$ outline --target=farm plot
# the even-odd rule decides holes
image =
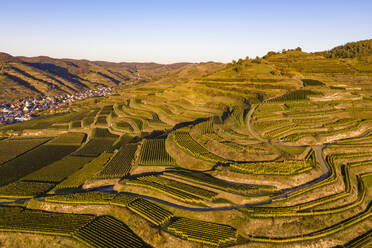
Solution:
[[[298,90],[292,91],[281,96],[275,98],[269,101],[270,103],[279,102],[292,101],[309,100],[309,96],[313,96],[322,95],[322,93],[310,90],[300,89],[302,90]]]
[[[143,144],[141,148],[139,163],[139,165],[150,166],[174,166],[176,165],[176,161],[167,153],[165,146],[165,139],[147,139]]]
[[[272,192],[276,190],[276,188],[272,186],[258,185],[240,184],[232,182],[226,181],[216,178],[204,173],[198,172],[194,172],[178,170],[176,171],[168,171],[164,172],[164,175],[177,178],[195,183],[207,186],[221,190],[229,192],[244,194],[253,194],[261,192]]]
[[[90,157],[66,156],[60,160],[53,163],[34,172],[30,174],[21,179],[24,180],[49,182],[58,183],[62,181],[66,178],[80,169],[87,163],[94,159]]]
[[[71,232],[78,229],[83,226],[84,226],[94,219],[94,215],[81,215],[69,214],[55,213],[36,210],[30,210],[18,207],[0,207],[0,231],[11,231],[22,232],[39,233],[57,235],[70,236]]]
[[[184,131],[175,131],[175,132],[171,134],[174,139],[174,140],[179,147],[184,150],[196,157],[199,158],[213,162],[224,162],[226,161],[222,158],[212,153],[198,143],[192,138],[188,132]]]
[[[101,154],[101,155],[90,162],[84,165],[84,167],[71,175],[65,180],[63,181],[55,187],[55,190],[59,190],[77,188],[81,187],[87,180],[92,178],[99,172],[112,156],[112,153],[107,153],[105,152]]]
[[[72,152],[77,149],[77,146],[59,145],[42,145],[33,150],[22,155],[0,166],[0,186],[2,186],[15,181],[46,166],[54,162],[59,160]]]
[[[104,168],[96,177],[102,179],[121,178],[129,174],[133,165],[134,157],[138,147],[138,145],[134,144],[127,144],[123,146],[119,150],[114,157]]]
[[[101,204],[106,205],[104,204],[109,204],[112,199],[117,195],[113,194],[109,194],[101,192],[89,192],[85,193],[80,193],[57,195],[50,196],[45,198],[45,201],[50,202],[60,203],[81,204]]]
[[[86,136],[86,134],[84,133],[71,132],[69,133],[61,134],[52,140],[47,143],[49,145],[73,145],[80,146],[83,141],[85,140]]]
[[[130,202],[127,207],[132,211],[138,214],[152,223],[159,226],[159,225],[163,225],[169,221],[172,216],[173,218],[173,213],[147,200],[140,198]]]
[[[137,197],[131,196],[130,195],[118,194],[119,195],[115,195],[115,197],[111,200],[110,204],[122,207],[126,207],[133,201],[137,199]]]
[[[92,132],[92,134],[91,136],[95,138],[105,138],[116,139],[120,136],[110,133],[109,130],[106,128],[94,128]]]
[[[113,247],[122,248],[135,248],[150,247],[145,243],[126,225],[120,221],[110,216],[100,216],[95,219],[91,222],[73,233],[73,237],[87,244],[92,247],[103,248],[109,248]]]
[[[56,185],[52,183],[40,182],[39,182],[17,181],[17,182],[12,183],[2,187],[0,187],[0,197],[9,198],[31,198],[46,192]]]
[[[180,201],[186,202],[189,203],[200,203],[203,201],[201,198],[189,193],[173,188],[164,185],[149,181],[143,180],[124,180],[126,181],[121,181],[121,184],[133,186],[137,186],[146,188],[161,192],[162,193]]]
[[[209,201],[211,201],[216,198],[217,194],[215,192],[198,187],[183,183],[173,180],[162,177],[150,176],[145,176],[137,178],[138,180],[152,182],[158,184],[184,192],[188,194],[190,194],[202,199]]]
[[[242,173],[261,175],[292,175],[302,173],[316,167],[316,163],[315,152],[311,151],[307,156],[304,161],[294,160],[288,160],[280,162],[262,162],[240,163],[236,163],[230,164],[229,168],[235,171]]]
[[[282,141],[289,142],[295,142],[305,137],[312,136],[329,136],[346,133],[360,128],[363,124],[371,123],[371,120],[364,120],[359,122],[355,122],[351,125],[344,127],[340,129],[324,131],[320,131],[316,132],[317,131],[311,132],[302,132],[291,134],[282,138]]]
[[[30,150],[35,147],[44,143],[48,141],[51,138],[23,138],[21,139],[10,139],[0,140],[0,164],[1,164],[17,156]]]
[[[60,123],[54,123],[48,128],[54,130],[58,130],[62,131],[65,130],[67,131],[69,129],[70,125],[71,124],[67,123],[62,122]]]
[[[208,222],[192,219],[186,218],[173,218],[170,225],[167,228],[167,230],[182,238],[192,241],[203,243],[209,245],[218,246],[231,244],[237,241],[237,237],[238,237],[236,229],[235,229],[230,226],[224,225]]]
[[[96,157],[100,154],[106,151],[110,152],[113,151],[113,147],[112,147],[115,141],[116,140],[110,139],[95,139],[93,138],[84,146],[81,149],[74,153],[74,155],[79,156],[85,156]]]
[[[131,133],[132,132],[134,132],[134,130],[132,126],[131,126],[129,122],[123,121],[117,121],[119,122],[114,122],[113,124],[113,128],[118,130]]]
[[[69,123],[69,129],[78,129],[82,128],[82,121],[73,121]]]

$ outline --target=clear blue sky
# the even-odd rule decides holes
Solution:
[[[0,24],[1,30],[0,51],[15,55],[34,56],[45,55],[58,58],[71,58],[95,60],[152,62],[168,63],[184,61],[194,62],[213,61],[228,62],[235,59],[247,56],[253,57],[265,55],[269,50],[277,51],[300,46],[305,51],[325,50],[346,42],[372,38],[372,1],[316,0],[166,0],[133,0],[129,1],[123,0],[0,0]]]

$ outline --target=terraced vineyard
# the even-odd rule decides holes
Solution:
[[[141,150],[139,161],[140,166],[141,165],[148,166],[158,166],[156,165],[165,166],[172,166],[176,165],[176,163],[174,159],[167,153],[165,146],[165,139],[151,139],[149,140],[145,140],[144,144],[142,145]]]
[[[167,77],[137,74],[145,78],[140,84],[117,85],[113,95],[74,102],[60,112],[52,115],[42,114],[31,121],[0,126],[0,240],[10,232],[26,232],[42,238],[44,234],[67,237],[82,247],[256,247],[371,247],[372,153],[372,107],[371,74],[360,71],[360,62],[369,69],[368,59],[327,57],[322,53],[304,53],[297,49],[278,53],[272,52],[262,58],[244,59],[222,66],[217,70],[204,69],[214,65],[207,63],[197,64],[203,69],[201,75],[186,81],[179,81],[167,70]],[[194,71],[196,65],[189,65],[188,75]],[[142,70],[140,64],[132,70]]]
[[[138,144],[127,144],[123,146],[122,146],[118,152],[113,158],[100,172],[97,176],[99,178],[105,179],[114,178],[121,178],[129,174],[134,162],[134,160],[135,154],[138,148]]]
[[[237,241],[237,233],[235,229],[229,226],[219,225],[214,223],[210,223],[201,221],[184,218],[180,218],[176,219],[173,219],[171,224],[166,228],[171,232],[184,238],[191,241],[197,241],[206,244],[218,246],[229,244]]]
[[[138,247],[147,247],[147,245],[123,223],[110,216],[102,216],[97,218],[87,225],[81,228],[73,234],[73,237],[78,239],[92,247],[123,247],[127,248]]]

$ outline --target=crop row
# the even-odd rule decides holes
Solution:
[[[305,160],[302,161],[298,160],[288,160],[280,162],[279,161],[267,162],[262,162],[240,163],[232,163],[229,168],[233,170],[238,172],[250,174],[265,175],[292,175],[301,173],[309,170],[315,167],[316,163],[315,152],[312,150],[307,156]]]
[[[325,131],[313,132],[309,132],[297,133],[291,134],[281,139],[284,141],[289,142],[294,142],[299,140],[304,137],[313,136],[328,136],[345,133],[351,131],[355,130],[360,128],[362,124],[369,122],[370,121],[362,121],[357,123],[356,123],[345,128],[334,130]]]
[[[269,113],[283,111],[284,109],[283,110],[283,105],[281,104],[272,104],[266,103],[261,105],[260,105],[257,110],[257,113]]]
[[[86,133],[70,132],[68,133],[62,134],[56,137],[47,143],[47,144],[60,145],[73,145],[80,146],[86,137]]]
[[[337,178],[334,161],[334,157],[330,155],[326,157],[326,165],[328,169],[327,177],[323,180],[306,187],[300,188],[300,189],[293,192],[288,193],[285,198],[279,198],[275,200],[277,201],[285,200],[296,197],[305,193],[324,186],[329,185],[333,183],[337,180]]]
[[[307,118],[293,119],[291,120],[292,122],[297,124],[312,123],[317,123],[326,122],[332,120],[328,117],[318,117],[316,118]]]
[[[103,138],[112,139],[116,139],[120,136],[111,133],[107,128],[94,128],[92,131],[92,132],[91,136],[95,138]]]
[[[84,146],[76,152],[75,151],[74,155],[81,156],[91,156],[95,157],[105,151],[109,151],[109,152],[113,150],[112,146],[115,140],[114,139],[100,138],[93,138]]]
[[[46,197],[45,201],[49,202],[60,203],[64,203],[83,204],[94,204],[100,205],[109,204],[112,199],[117,195],[113,194],[109,194],[101,192],[87,192],[85,193],[61,194],[58,194]]]
[[[350,195],[352,186],[351,183],[349,172],[350,165],[344,167],[343,174],[345,189],[343,192],[337,193],[323,197],[307,202],[298,204],[293,206],[281,207],[261,207],[251,208],[246,211],[250,212],[254,217],[273,217],[294,216],[317,215],[332,214],[342,212],[360,205],[365,199],[367,193],[367,189],[364,181],[366,177],[370,177],[372,174],[370,173],[364,174],[357,176],[358,190],[358,199],[351,203],[337,207],[325,209],[316,210],[310,209],[312,208],[332,202],[346,197]]]
[[[40,233],[57,235],[70,236],[70,233],[79,228],[87,224],[95,217],[91,215],[81,215],[69,214],[55,213],[36,210],[31,210],[18,207],[0,207],[0,231],[14,231],[23,232]]]
[[[134,162],[134,157],[138,147],[136,144],[125,144],[127,145],[122,146],[118,152],[116,153],[114,157],[104,168],[97,176],[97,178],[106,179],[117,178],[121,178],[129,174]]]
[[[341,144],[342,143],[348,143],[352,144],[357,143],[372,142],[372,134],[371,134],[361,137],[346,139],[338,141],[337,143]]]
[[[208,222],[193,219],[185,218],[175,218],[171,220],[171,224],[167,228],[167,230],[185,239],[202,243],[209,245],[218,246],[230,244],[237,241],[237,234],[236,229],[229,226]]]
[[[283,116],[290,117],[300,117],[319,116],[326,116],[332,114],[341,113],[346,111],[343,109],[336,109],[332,108],[334,109],[325,110],[321,110],[308,112],[309,111],[303,111],[287,112],[283,113]],[[326,118],[324,117],[318,117],[321,118]]]
[[[9,198],[31,198],[46,192],[56,185],[52,183],[40,182],[16,181],[0,188],[0,197]]]
[[[372,243],[372,230],[369,230],[368,232],[358,237],[352,241],[345,245],[344,246],[344,247],[351,248],[363,248],[370,247]]]
[[[151,182],[166,186],[177,190],[182,191],[188,194],[190,194],[202,199],[211,201],[212,200],[217,196],[217,193],[198,187],[197,187],[177,181],[162,177],[152,176],[145,176],[137,178],[138,180]]]
[[[346,229],[367,219],[372,216],[372,212],[371,208],[372,204],[369,204],[367,208],[364,212],[358,214],[351,218],[342,221],[336,224],[314,232],[308,234],[304,234],[300,236],[288,237],[282,238],[284,237],[258,237],[250,236],[249,239],[254,242],[277,243],[300,242],[324,237]]]
[[[111,157],[112,155],[113,154],[104,152],[101,155],[90,162],[84,165],[83,168],[77,171],[71,175],[65,180],[58,184],[55,189],[57,190],[74,188],[78,188],[84,184],[87,180],[93,178],[103,167],[108,161]]]
[[[101,192],[89,192],[85,193],[79,193],[63,195],[56,195],[45,198],[45,201],[58,203],[77,204],[109,205],[108,204],[124,207],[126,207],[130,210],[138,214],[152,223],[156,225],[162,225],[169,221],[169,220],[173,215],[173,213],[147,200],[127,195],[121,195],[109,194]]]
[[[240,163],[231,163],[229,169],[242,173],[258,175],[293,175],[297,174],[302,173],[311,169],[312,167],[308,165],[305,161],[287,160],[288,161],[276,162],[262,162]]]
[[[270,120],[266,121],[254,122],[254,124],[253,125],[255,130],[262,131],[271,130],[269,129],[284,127],[282,126],[287,126],[292,123],[288,120],[280,120],[272,121],[274,120]]]
[[[110,216],[99,216],[89,223],[81,228],[74,232],[72,236],[82,242],[92,247],[103,248],[108,248],[115,247],[122,248],[150,247],[145,243],[126,225],[120,221]]]
[[[244,151],[250,153],[262,154],[266,154],[270,153],[270,152],[264,149],[250,146],[244,146],[233,142],[227,141],[223,141],[219,143],[221,144],[228,147],[232,148],[238,151]]]
[[[281,96],[275,98],[271,100],[269,100],[270,103],[273,102],[295,101],[308,100],[309,98],[307,97],[317,95],[322,95],[320,94],[322,93],[309,90],[305,90],[301,89],[299,90],[292,91]]]
[[[213,118],[209,118],[208,120],[200,123],[194,126],[193,128],[195,128],[199,129],[200,134],[202,135],[214,133],[213,126],[214,122],[213,124]]]
[[[243,108],[245,107],[239,106],[234,106],[232,110],[231,117],[232,119],[238,127],[241,127],[245,125],[248,112],[249,112],[249,107]]]
[[[25,139],[5,139],[0,140],[0,164],[1,164],[26,152],[48,141],[51,138],[29,138]]]
[[[78,231],[74,233],[73,237],[78,240],[92,247],[149,247],[123,223],[109,216],[103,216],[98,218],[88,225],[82,228]]]
[[[178,171],[168,171],[164,172],[164,176],[165,175],[178,178],[187,181],[189,181],[221,190],[225,191],[238,193],[247,194],[253,193],[261,191],[268,191],[273,192],[276,188],[271,186],[257,185],[240,184],[232,182],[226,181],[216,178],[204,173],[198,172],[193,172],[177,170]]]
[[[134,131],[133,127],[131,126],[129,122],[125,121],[117,121],[119,122],[114,122],[113,124],[113,128],[121,131],[128,132],[130,133]]]
[[[164,193],[164,194],[181,201],[191,203],[198,203],[203,202],[201,198],[186,192],[176,189],[160,184],[154,182],[142,180],[125,180],[127,181],[122,181],[123,184],[137,186],[147,188]]]
[[[172,216],[173,218],[173,213],[151,202],[141,198],[137,198],[139,199],[134,200],[129,203],[127,207],[132,211],[140,215],[152,223],[159,226],[164,224],[169,221]]]
[[[176,165],[176,161],[170,156],[166,150],[165,143],[165,139],[146,139],[143,144],[141,148],[140,156],[139,161],[139,165],[150,166],[172,166]]]
[[[22,180],[38,181],[47,182],[59,183],[60,182],[83,167],[87,163],[94,159],[90,157],[67,156],[59,160],[50,164],[34,172],[23,177]]]
[[[328,128],[332,128],[336,127],[343,126],[351,124],[354,124],[359,121],[351,118],[345,118],[343,119],[339,119],[334,122],[323,124],[323,127]]]
[[[182,149],[190,153],[195,157],[203,159],[214,162],[220,162],[225,161],[224,159],[210,152],[193,139],[188,132],[182,131],[176,131],[172,134],[177,145]]]
[[[0,186],[2,186],[15,181],[48,165],[54,162],[59,160],[65,156],[76,150],[77,146],[57,145],[42,145],[28,152],[21,155],[14,159],[7,162],[0,167]]]
[[[310,129],[315,127],[316,126],[302,125],[292,124],[294,125],[290,125],[286,126],[276,129],[270,131],[265,133],[264,136],[266,138],[275,138],[289,132],[301,130],[306,129]]]
[[[216,246],[235,243],[237,239],[237,233],[235,229],[229,226],[192,219],[176,217],[174,217],[173,213],[149,201],[144,199],[122,194],[117,195],[98,192],[90,192],[86,193],[79,193],[67,195],[56,195],[45,198],[45,201],[61,203],[86,204],[108,204],[126,207],[152,223],[167,229],[170,232],[180,237],[188,240]],[[113,233],[112,227],[121,230],[124,224],[118,223],[111,217],[103,216],[93,220],[88,224],[77,230],[73,229],[73,237],[93,247],[112,247],[105,242],[109,240],[107,232]],[[127,246],[123,246],[124,244],[115,243],[115,247],[132,247],[131,241],[127,241]],[[117,235],[122,236],[123,239],[127,238],[125,233],[118,233]],[[114,239],[114,243],[116,238],[112,235],[109,239]],[[102,217],[105,221],[100,220]],[[99,226],[96,222],[100,222]]]

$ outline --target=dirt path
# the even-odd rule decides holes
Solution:
[[[248,130],[252,136],[258,140],[263,142],[267,142],[266,140],[262,138],[256,133],[254,131],[251,126],[251,122],[253,114],[255,111],[262,103],[258,105],[257,105],[253,108],[251,108],[248,114],[247,124]]]

